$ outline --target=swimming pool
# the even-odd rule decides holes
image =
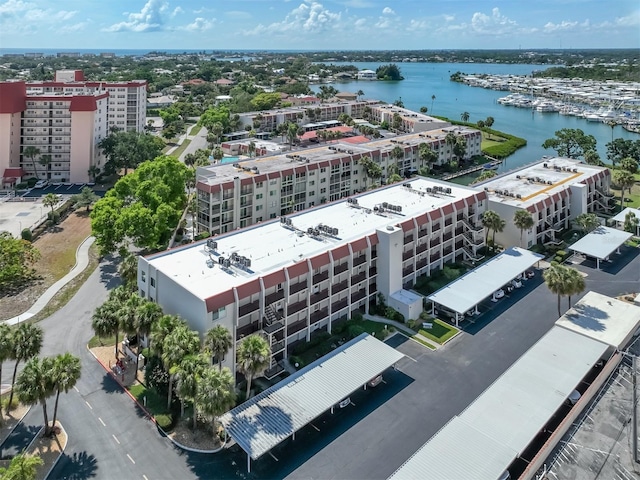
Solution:
[[[220,164],[228,164],[237,162],[239,159],[239,157],[237,156],[227,156],[229,157],[224,157],[220,160]]]

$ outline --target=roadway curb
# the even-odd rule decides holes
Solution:
[[[153,416],[130,392],[104,363],[100,361],[87,345],[87,349],[98,363],[102,366],[109,375],[115,380],[131,399],[134,402],[139,406],[156,426],[157,429],[169,440],[178,447],[186,451],[203,454],[211,454],[220,452],[226,446],[226,440],[220,448],[212,450],[201,450],[188,447],[181,444],[169,436],[157,423]]]
[[[159,428],[155,419],[151,413],[141,404],[121,382],[106,365],[97,358],[97,357],[91,350],[87,343],[86,348],[94,358],[104,369],[118,384],[126,393],[132,401],[136,403],[155,425]]]
[[[33,405],[30,405],[29,407],[18,421],[9,432],[6,437],[4,441],[0,444],[0,448],[1,448],[9,437],[17,427],[18,425],[22,423],[22,422],[26,416],[30,411]]]
[[[60,429],[65,433],[66,442],[65,442],[64,446],[61,446],[61,451],[57,458],[49,470],[46,474],[44,478],[46,480],[51,474],[51,473],[55,468],[60,460],[60,459],[64,454],[66,447],[68,443],[68,435],[61,422],[57,421],[57,425],[58,424]],[[54,427],[55,429],[55,424]]]

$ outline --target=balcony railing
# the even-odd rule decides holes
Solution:
[[[369,276],[372,277],[376,275],[377,275],[377,268],[375,267],[371,267],[369,270]]]
[[[236,336],[237,340],[252,334],[260,330],[259,322],[254,322],[247,325],[240,327],[236,328]]]
[[[310,304],[312,305],[329,297],[328,289],[324,289],[324,290],[318,292],[311,295],[310,298]]]
[[[367,273],[368,272],[364,271],[351,277],[351,283],[352,285],[356,285],[361,282],[365,280]]]
[[[282,321],[275,321],[270,324],[268,324],[264,325],[263,330],[266,334],[271,335],[272,335],[280,331],[284,328],[284,322]]]
[[[343,308],[347,306],[348,302],[347,298],[345,298],[336,302],[335,302],[331,305],[331,309],[332,313],[335,313]]]
[[[259,300],[256,300],[256,301],[243,305],[239,307],[239,316],[241,317],[255,311],[259,309]]]
[[[355,267],[360,265],[366,262],[367,260],[366,255],[362,255],[353,259],[353,266]]]
[[[402,256],[402,260],[404,261],[408,260],[414,256],[413,250],[409,250],[405,252],[404,252]]]
[[[284,290],[280,290],[266,296],[265,299],[265,303],[268,304],[272,304],[279,300],[283,299],[284,297]]]
[[[418,237],[421,238],[427,235],[428,233],[428,229],[423,229],[418,231]]]
[[[348,285],[348,282],[349,281],[345,280],[337,284],[331,286],[331,294],[334,295],[346,289]]]
[[[414,240],[414,236],[412,234],[404,237],[404,245],[405,245],[413,241]]]
[[[305,319],[300,321],[292,323],[293,324],[288,325],[287,331],[287,335],[291,335],[296,333],[302,330],[307,327],[307,320]]]
[[[287,315],[292,315],[297,313],[307,307],[307,303],[306,299],[289,305],[287,309]]]
[[[402,276],[404,277],[413,273],[414,269],[413,270],[413,265],[410,265],[402,270]]]
[[[327,271],[321,272],[313,276],[313,284],[316,284],[328,279],[329,273],[328,269]]]
[[[416,254],[419,254],[427,250],[428,248],[428,246],[426,242],[422,244],[417,246],[416,249]]]
[[[351,303],[353,303],[357,302],[362,299],[366,297],[366,291],[367,290],[363,289],[351,295]]]
[[[328,308],[324,308],[319,310],[312,313],[311,312],[310,319],[310,324],[314,324],[322,320],[328,316]]]
[[[292,295],[301,291],[307,288],[307,281],[305,280],[303,281],[298,283],[290,286],[290,295]]]
[[[347,262],[344,263],[339,265],[334,268],[334,275],[337,275],[348,270],[349,267]]]
[[[416,269],[418,269],[422,268],[427,265],[427,258],[425,258],[418,260],[416,263]]]

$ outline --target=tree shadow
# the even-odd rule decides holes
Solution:
[[[95,477],[98,469],[96,457],[92,454],[88,454],[85,450],[81,452],[75,452],[71,455],[63,453],[58,463],[55,467],[50,476],[52,478],[64,478],[68,480],[80,480]]]
[[[99,266],[100,274],[100,280],[108,289],[112,289],[120,285],[121,281],[119,276],[117,267],[115,259],[112,255],[108,255],[101,261]]]
[[[27,425],[21,422],[20,422],[0,446],[0,459],[10,459],[19,453],[28,446],[41,429],[41,425]]]
[[[114,379],[108,372],[105,372],[102,379],[102,388],[103,392],[111,394],[116,393],[124,393],[123,389]]]

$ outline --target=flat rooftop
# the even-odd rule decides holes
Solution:
[[[344,200],[324,205],[299,213],[286,216],[291,220],[292,227],[287,228],[277,219],[213,238],[218,244],[216,253],[213,259],[216,264],[212,269],[207,266],[207,260],[211,257],[204,241],[153,255],[145,258],[151,265],[200,298],[205,299],[256,278],[368,235],[389,225],[393,225],[468,197],[479,194],[475,189],[417,176],[408,182],[395,184],[352,197],[357,199],[358,207]],[[223,269],[217,265],[218,256],[229,258],[234,252],[251,260],[251,268],[244,270],[235,268]],[[309,228],[317,228],[320,224],[338,229],[338,235],[311,236],[306,233]],[[401,207],[402,213],[391,212],[377,213],[373,209],[384,202]],[[451,188],[451,193],[426,194],[426,189],[437,185]],[[411,183],[411,189],[405,187],[406,183]]]
[[[602,260],[607,258],[630,238],[634,235],[630,233],[608,227],[600,226],[573,244],[568,247],[570,250]]]
[[[255,460],[357,390],[392,366],[404,357],[403,353],[365,333],[348,342],[244,403],[221,416],[219,420],[230,435],[251,458]]]
[[[640,325],[640,307],[623,301],[590,291],[555,323],[556,325],[610,345],[617,349],[623,348],[627,340],[637,329]]]
[[[304,148],[280,154],[264,156],[237,162],[238,168],[231,164],[220,164],[208,167],[198,167],[197,172],[197,178],[198,182],[211,185],[232,181],[235,177],[244,178],[250,178],[259,174],[263,174],[285,170],[309,163],[316,163],[360,154],[367,155],[374,151],[390,151],[397,145],[403,146],[416,145],[431,141],[444,140],[448,132],[453,131],[462,133],[475,131],[473,129],[462,127],[447,127],[443,129],[399,135],[387,138],[378,139],[356,144],[349,143],[348,140],[328,143],[309,148]]]
[[[463,314],[473,308],[507,283],[515,278],[544,258],[544,256],[518,247],[512,247],[503,252],[427,297],[430,300],[439,305],[458,313]]]
[[[606,170],[606,168],[584,164],[578,160],[556,157],[543,159],[538,162],[493,178],[487,181],[476,185],[476,187],[486,189],[490,201],[511,205],[521,208],[526,208],[544,198],[549,197],[565,189],[572,184],[581,183],[587,178]]]

